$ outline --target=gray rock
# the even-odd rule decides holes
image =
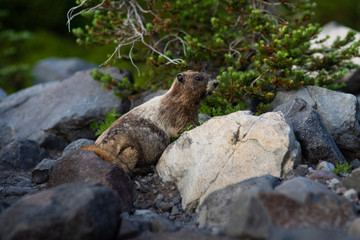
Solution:
[[[321,117],[323,123],[326,128],[343,154],[357,154],[360,150],[360,123],[359,125],[360,115],[359,104],[357,98],[353,95],[334,91],[323,88],[312,86],[308,86],[306,87],[302,87],[297,90],[285,92],[279,92],[274,100],[271,104],[271,108],[273,109],[282,104],[287,102],[291,99],[301,98],[318,111]]]
[[[305,229],[299,229],[282,231],[278,231],[274,232],[270,239],[271,240],[356,240],[344,234],[345,233],[330,231],[326,231],[313,228],[307,228]]]
[[[178,230],[178,229],[172,222],[167,219],[163,217],[159,216],[154,219],[151,224],[151,228],[153,232],[173,232]]]
[[[34,81],[36,84],[63,80],[71,76],[79,71],[92,69],[97,67],[96,65],[84,61],[78,58],[69,58],[65,59],[57,58],[47,58],[37,62],[34,66],[33,71]]]
[[[351,236],[357,239],[360,239],[360,219],[359,217],[355,219],[351,224],[348,232],[350,236]]]
[[[83,146],[87,145],[91,145],[95,142],[93,140],[87,139],[81,138],[83,139],[79,139],[71,143],[64,149],[61,157],[64,157],[72,152],[73,152],[80,149]]]
[[[323,170],[316,170],[318,171],[313,171],[308,174],[307,177],[308,178],[312,180],[315,180],[321,182],[325,182],[332,179],[339,179],[339,177],[334,173],[329,171]]]
[[[14,204],[18,200],[25,195],[29,194],[34,193],[45,187],[41,185],[36,185],[31,182],[30,173],[26,171],[16,171],[13,170],[9,171],[0,171],[0,201],[10,205]]]
[[[355,160],[351,161],[351,164],[353,169],[360,168],[360,160],[358,159],[353,159]]]
[[[305,202],[306,198],[310,194],[316,194],[321,193],[329,195],[333,197],[337,197],[336,196],[335,194],[328,190],[326,186],[317,182],[304,177],[296,177],[296,178],[286,181],[280,185],[275,188],[276,191],[285,195],[288,197],[300,202]]]
[[[232,238],[227,236],[219,235],[213,235],[209,233],[208,233],[189,231],[166,232],[160,232],[156,233],[150,232],[148,231],[135,238],[132,239],[137,240],[170,240],[168,239],[175,240],[234,240],[237,238]]]
[[[269,191],[275,188],[279,184],[279,178],[274,177],[270,175],[266,175],[259,177],[251,178],[236,184],[233,184],[212,193],[206,198],[198,208],[199,216],[198,220],[201,225],[215,226],[219,226],[223,227],[223,223],[224,224],[229,221],[229,207],[233,201],[235,199],[245,191]]]
[[[316,168],[316,170],[322,170],[326,171],[333,172],[335,168],[334,164],[331,163],[326,161],[321,161]]]
[[[79,150],[71,153],[58,161],[55,165],[51,174],[48,186],[57,186],[65,183],[76,182],[96,182],[101,183],[117,192],[121,201],[121,212],[131,211],[132,207],[133,197],[132,190],[133,192],[133,186],[129,176],[125,173],[119,165],[107,162],[103,160],[92,151]]]
[[[158,204],[157,207],[163,211],[166,212],[172,211],[171,210],[174,205],[174,203],[172,202],[162,202]]]
[[[254,191],[245,191],[234,200],[229,208],[229,219],[225,224],[224,232],[230,236],[239,238],[246,237],[254,239],[266,239],[275,234],[278,229],[289,229],[291,230],[309,228],[314,228],[329,231],[333,231],[345,233],[356,216],[355,212],[350,201],[334,194],[319,183],[315,182],[311,183],[303,178],[295,178],[284,183],[277,187],[275,191]]]
[[[283,104],[275,108],[274,111],[280,111],[284,113],[287,120],[294,130],[295,135],[301,146],[303,156],[306,161],[316,165],[320,159],[334,164],[346,161],[342,154],[336,145],[330,134],[328,132],[323,124],[320,116],[318,112],[310,106],[302,99],[293,99],[293,100]]]
[[[127,239],[132,238],[136,236],[140,233],[140,227],[138,223],[130,220],[131,219],[126,218],[122,218],[121,221],[119,232],[117,238],[118,239]]]
[[[4,100],[8,95],[7,94],[1,87],[0,89],[0,101]]]
[[[70,142],[80,138],[94,138],[94,132],[88,127],[92,122],[103,120],[106,112],[116,107],[119,112],[125,112],[129,108],[129,103],[123,101],[114,95],[112,91],[108,91],[100,86],[101,83],[93,80],[90,76],[90,70],[77,73],[71,77],[61,82],[53,82],[34,86],[15,93],[9,96],[4,100],[0,102],[0,119],[8,123],[14,130],[14,139],[22,139],[26,138],[34,140],[41,144],[45,145],[47,136],[52,133],[60,138]]]
[[[5,210],[0,217],[0,235],[3,240],[21,239],[25,238],[31,240],[47,239],[52,240],[59,239],[82,239],[86,240],[93,239],[114,239],[117,233],[120,221],[119,214],[120,214],[121,204],[116,193],[108,188],[99,184],[89,183],[76,183],[74,184],[67,184],[48,190],[43,191],[23,198],[10,207]]]
[[[346,188],[349,189],[353,188],[354,189],[358,192],[360,192],[360,170],[359,168],[352,171],[352,173],[346,177],[341,181],[341,185]]]
[[[40,147],[38,143],[32,140],[24,139],[22,140],[17,140],[8,145],[0,150],[0,170],[23,170],[27,171],[33,169],[42,159],[50,157],[48,152]]]
[[[11,125],[4,121],[0,119],[0,149],[1,149],[14,140],[14,129]]]
[[[150,91],[146,91],[142,93],[141,94],[138,98],[135,98],[131,100],[131,109],[132,109],[146,102],[155,97],[160,96],[166,93],[169,90],[159,90],[155,92]]]
[[[48,181],[54,165],[56,164],[57,160],[56,160],[45,158],[32,170],[31,181],[37,184],[39,184],[44,183]]]

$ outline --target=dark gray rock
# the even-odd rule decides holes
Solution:
[[[105,113],[115,108],[120,112],[124,112],[128,110],[129,106],[129,101],[124,101],[115,96],[113,91],[109,91],[101,87],[101,83],[92,79],[90,75],[90,70],[77,73],[71,77],[61,82],[53,82],[34,86],[20,91],[9,96],[0,103],[0,119],[8,123],[14,130],[14,139],[21,139],[28,138],[36,141],[42,145],[46,145],[46,141],[48,134],[55,134],[62,142],[64,138],[68,143],[80,138],[95,138],[93,131],[89,127],[93,121],[100,121],[104,119]],[[50,141],[55,141],[52,137]]]
[[[360,148],[360,126],[359,122],[360,118],[360,113],[359,104],[357,98],[353,95],[334,91],[319,87],[311,86],[306,86],[293,91],[284,91],[278,92],[275,99],[271,104],[271,109],[274,109],[282,104],[297,98],[300,98],[304,100],[318,111],[324,125],[343,154],[350,156],[359,154]]]
[[[346,188],[348,189],[352,188],[356,190],[358,192],[360,192],[360,168],[358,168],[351,172],[351,174],[346,177],[341,181],[341,185]]]
[[[118,196],[115,192],[100,184],[90,183],[73,183],[64,185],[37,193],[21,199],[12,206],[6,209],[0,217],[0,235],[2,240],[23,239],[35,240],[45,239],[50,240],[61,239],[82,239],[86,240],[93,239],[107,239],[111,240],[116,237],[120,221],[119,217],[121,206]]]
[[[156,233],[150,232],[145,232],[139,236],[135,238],[132,239],[137,240],[170,240],[168,239],[175,240],[234,240],[237,238],[232,238],[227,236],[219,235],[213,235],[209,233],[200,232],[188,231],[178,231],[176,232],[160,232]]]
[[[203,225],[214,226],[218,226],[223,227],[223,223],[224,224],[228,222],[229,214],[229,208],[233,201],[235,199],[245,191],[268,191],[273,190],[276,186],[280,184],[279,179],[270,175],[265,175],[261,177],[252,178],[239,183],[230,185],[220,190],[214,192],[205,198],[203,202],[198,206],[199,217],[198,222]]]
[[[121,212],[131,211],[132,207],[133,190],[133,186],[129,176],[125,173],[119,165],[107,162],[103,160],[93,152],[91,151],[78,150],[69,154],[63,158],[60,159],[55,165],[51,174],[48,186],[57,186],[65,183],[76,182],[96,182],[101,183],[117,192],[121,201]]]
[[[360,68],[359,68],[350,75],[346,80],[346,86],[340,90],[342,90],[342,91],[356,95],[360,93]]]
[[[117,238],[118,239],[127,239],[135,237],[140,234],[140,227],[138,223],[130,220],[131,219],[126,218],[122,218],[121,221],[119,232]]]
[[[327,161],[333,164],[340,162],[346,162],[344,157],[336,145],[330,134],[328,132],[323,124],[320,116],[318,112],[310,106],[302,99],[295,99],[291,101],[283,104],[274,109],[274,111],[280,111],[284,113],[287,121],[293,128],[295,135],[301,146],[303,157],[307,163],[317,164],[320,160]]]
[[[7,145],[14,140],[14,130],[12,126],[6,122],[0,119],[0,149],[1,149]]]
[[[96,65],[84,61],[78,58],[69,58],[65,59],[57,58],[47,58],[37,62],[34,66],[33,71],[34,81],[36,84],[63,80],[71,76],[79,71],[92,69],[97,67]]]
[[[151,224],[151,230],[154,232],[173,232],[178,230],[178,229],[172,222],[167,219],[163,217],[159,216],[154,219]]]
[[[355,160],[351,161],[352,168],[355,169],[360,168],[360,160],[358,159],[353,159]]]
[[[282,231],[277,231],[271,236],[270,240],[312,240],[310,239],[317,240],[356,240],[348,236],[347,236],[343,233],[336,232],[330,231],[326,231],[313,228],[307,228],[305,229],[301,229]]]
[[[29,172],[23,171],[15,171],[0,171],[0,201],[10,205],[14,204],[17,201],[22,197],[27,194],[35,193],[46,186],[38,185],[31,182],[31,177]]]
[[[53,168],[57,161],[58,160],[56,160],[45,158],[32,170],[31,181],[37,184],[39,184],[44,183],[48,181]]]
[[[0,150],[0,170],[23,170],[27,171],[33,169],[42,159],[50,157],[48,152],[40,147],[38,143],[32,140],[25,139],[21,140],[16,140]]]
[[[245,191],[233,200],[228,212],[229,216],[228,220],[225,224],[224,232],[229,236],[241,238],[246,237],[257,239],[268,239],[280,229],[289,229],[291,230],[309,228],[314,228],[322,230],[339,232],[345,234],[356,215],[351,202],[330,192],[325,186],[307,179],[299,177],[285,182],[277,187],[275,191]]]
[[[65,148],[62,154],[62,157],[64,157],[70,153],[80,149],[83,146],[87,145],[91,145],[95,142],[93,140],[87,139],[81,138],[83,139],[79,139],[71,143],[67,146]]]

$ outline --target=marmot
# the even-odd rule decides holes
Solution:
[[[144,167],[155,163],[170,143],[170,138],[175,137],[189,125],[197,125],[198,119],[198,110],[201,100],[212,93],[218,85],[219,81],[207,73],[187,71],[177,75],[169,91],[163,95],[156,97],[141,105],[133,109],[119,118],[105,131],[100,135],[93,145],[81,147],[82,150],[89,150],[94,152],[104,160],[118,164],[123,168],[125,172],[130,173],[136,167]]]

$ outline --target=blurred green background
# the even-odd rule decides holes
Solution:
[[[2,0],[0,11],[0,86],[9,94],[25,87],[32,85],[31,69],[36,62],[47,57],[59,57],[63,58],[72,57],[78,57],[90,62],[97,64],[103,63],[107,58],[107,53],[112,52],[115,47],[110,45],[106,46],[101,46],[81,47],[76,44],[76,40],[73,34],[69,32],[66,24],[67,20],[66,15],[68,10],[75,5],[75,0],[63,0],[59,1],[37,0],[33,1],[23,0]],[[332,0],[315,0],[318,4],[314,21],[323,25],[330,21],[334,21],[360,31],[360,0],[344,0],[340,1]],[[87,20],[82,17],[78,16],[71,23],[72,28],[85,25]],[[135,73],[136,71],[128,61],[116,63],[116,66],[126,68]]]

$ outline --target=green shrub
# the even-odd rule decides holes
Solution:
[[[346,162],[347,163],[337,163],[335,166],[334,173],[338,175],[339,174],[346,174],[350,173],[350,171],[352,167],[352,165]]]
[[[104,131],[110,127],[113,122],[121,116],[121,114],[116,113],[116,108],[114,108],[114,109],[105,114],[105,120],[99,123],[95,122],[93,122],[90,126],[91,129],[95,132],[95,136],[97,136],[101,135]]]
[[[5,29],[2,24],[1,20],[4,16],[9,15],[4,11],[0,11],[0,43],[1,41],[0,50],[0,85],[7,93],[11,93],[28,86],[32,85],[31,69],[29,64],[21,63],[17,62],[18,57],[22,54],[19,50],[20,47],[24,42],[32,37],[31,33],[27,31],[17,31],[10,29]]]
[[[225,0],[217,1],[211,0],[195,1],[191,0],[161,1],[118,1],[106,0],[101,4],[94,0],[86,0],[82,3],[82,15],[92,19],[92,24],[84,27],[73,29],[73,33],[78,37],[77,42],[81,45],[116,43],[117,47],[106,63],[110,63],[110,59],[116,59],[127,56],[133,64],[147,63],[153,67],[147,74],[149,80],[143,83],[142,88],[168,87],[177,72],[189,69],[208,72],[216,76],[220,81],[220,86],[214,97],[205,101],[204,113],[219,115],[249,106],[250,102],[256,106],[256,111],[264,112],[278,90],[295,88],[305,85],[313,85],[336,89],[342,86],[338,81],[353,67],[357,67],[347,60],[359,55],[360,40],[347,46],[347,44],[353,41],[355,32],[350,31],[347,37],[338,40],[329,48],[321,47],[312,49],[310,41],[314,39],[321,30],[318,24],[310,23],[316,4],[309,0],[286,0],[271,2],[256,0]]]

